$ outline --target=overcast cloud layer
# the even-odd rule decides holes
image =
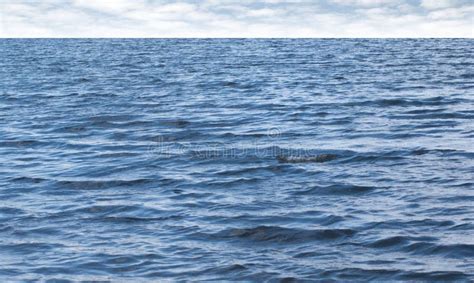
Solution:
[[[474,0],[288,0],[235,1],[231,0],[195,0],[177,1],[155,0],[0,0],[0,37],[7,37],[470,37],[474,37]]]

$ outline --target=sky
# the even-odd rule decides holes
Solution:
[[[474,0],[262,0],[258,1],[246,0],[183,0],[179,1],[157,0],[0,0],[0,37],[88,37],[139,37],[172,38],[191,37],[195,38],[208,37],[228,38],[239,37],[324,37],[463,37],[474,38]]]

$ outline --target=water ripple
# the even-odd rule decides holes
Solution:
[[[250,282],[375,281],[451,281],[468,282],[474,280],[474,174],[473,40],[467,39],[393,40],[229,39],[79,39],[75,40],[31,39],[1,39],[0,50],[0,250],[0,281],[7,281],[241,281]]]

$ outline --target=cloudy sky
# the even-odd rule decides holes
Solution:
[[[0,37],[470,37],[474,37],[474,0],[262,0],[258,1],[246,0],[182,0],[178,1],[158,0],[0,0]]]

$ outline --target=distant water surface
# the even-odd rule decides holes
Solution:
[[[196,280],[276,281],[283,280],[474,280],[474,40],[173,40],[145,39],[21,40],[5,39],[0,42],[0,278],[4,280]]]

